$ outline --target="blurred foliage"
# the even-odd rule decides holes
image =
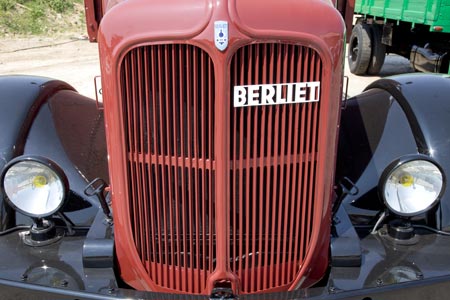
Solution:
[[[83,0],[0,0],[0,35],[36,35],[43,34],[62,33],[66,31],[77,31],[84,30]]]

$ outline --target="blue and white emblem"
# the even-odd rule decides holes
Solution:
[[[227,48],[228,44],[228,22],[226,21],[215,21],[214,26],[215,44],[217,48],[221,51],[223,51]]]

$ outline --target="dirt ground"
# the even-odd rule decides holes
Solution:
[[[44,76],[59,79],[67,82],[77,89],[80,93],[91,98],[95,98],[94,77],[100,75],[98,52],[98,45],[95,43],[90,43],[85,36],[76,37],[72,36],[67,37],[51,38],[36,37],[28,38],[16,38],[0,39],[0,75],[13,74],[23,74]],[[383,76],[405,73],[413,71],[406,59],[393,55],[388,55],[384,65],[379,76],[355,76],[348,71],[348,63],[345,64],[345,73],[349,78],[349,85],[348,94],[351,96],[358,94],[371,82]]]
[[[83,36],[77,37],[68,36],[70,37],[48,38],[38,37],[9,39],[0,39],[0,75],[15,74],[38,75],[63,80],[75,87],[80,93],[91,98],[95,97],[94,77],[100,75],[98,52],[98,45],[94,43],[90,43],[87,38]]]

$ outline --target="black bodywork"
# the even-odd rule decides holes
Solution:
[[[61,167],[67,175],[70,187],[69,200],[63,211],[76,226],[89,226],[97,213],[98,202],[96,197],[88,197],[83,193],[87,183],[98,177],[108,179],[106,144],[102,111],[98,110],[95,102],[78,94],[71,86],[63,82],[47,78],[28,76],[2,76],[0,80],[0,127],[2,131],[0,142],[0,168],[3,169],[8,162],[14,158],[23,155],[31,155],[45,157],[53,161]],[[1,229],[5,230],[15,225],[29,222],[25,217],[14,213],[2,213]],[[2,200],[2,209],[10,210]]]
[[[383,202],[377,201],[378,195],[378,183],[384,169],[393,161],[403,156],[416,154],[427,156],[435,160],[443,169],[445,174],[450,174],[450,156],[448,152],[450,144],[450,124],[449,120],[450,104],[450,80],[447,76],[419,75],[413,74],[399,76],[388,79],[382,79],[373,83],[367,87],[364,93],[349,100],[342,114],[341,123],[340,146],[338,156],[336,177],[338,182],[343,182],[345,177],[355,184],[359,193],[345,196],[343,200],[344,204],[354,210],[362,208],[361,215],[375,215],[384,209]],[[440,230],[448,231],[450,227],[450,206],[449,192],[446,191],[438,205],[430,212],[425,215],[426,224]]]
[[[450,285],[450,191],[445,190],[438,205],[422,215],[406,220],[389,214],[379,196],[378,185],[384,169],[393,161],[407,155],[420,155],[432,158],[443,169],[445,174],[450,174],[450,121],[450,77],[437,75],[404,75],[376,81],[361,94],[344,102],[341,115],[339,151],[337,155],[336,180],[336,201],[334,208],[330,253],[331,264],[322,281],[312,288],[277,294],[241,295],[241,299],[396,299],[403,297],[410,299],[432,299],[445,298]],[[170,295],[136,291],[127,288],[115,274],[113,222],[103,212],[98,197],[85,195],[85,189],[95,177],[108,181],[107,156],[102,112],[95,102],[78,94],[66,83],[45,78],[22,76],[0,77],[0,129],[0,169],[17,156],[32,155],[45,157],[57,163],[67,175],[70,187],[67,204],[63,209],[64,220],[56,215],[53,222],[66,233],[58,242],[40,247],[26,246],[22,240],[32,222],[29,218],[13,211],[2,197],[2,207],[0,241],[0,299],[208,299],[204,296]],[[411,222],[415,238],[397,239],[391,234],[392,228],[407,221]],[[385,217],[378,223],[384,212]]]

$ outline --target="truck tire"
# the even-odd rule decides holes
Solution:
[[[369,66],[371,59],[371,32],[370,27],[366,24],[357,23],[354,27],[350,38],[348,52],[348,60],[351,73],[358,75],[365,75]]]
[[[371,57],[367,72],[368,75],[378,75],[384,63],[386,52],[386,46],[381,42],[382,34],[382,27],[377,24],[370,25],[372,35],[371,43],[372,47]]]

